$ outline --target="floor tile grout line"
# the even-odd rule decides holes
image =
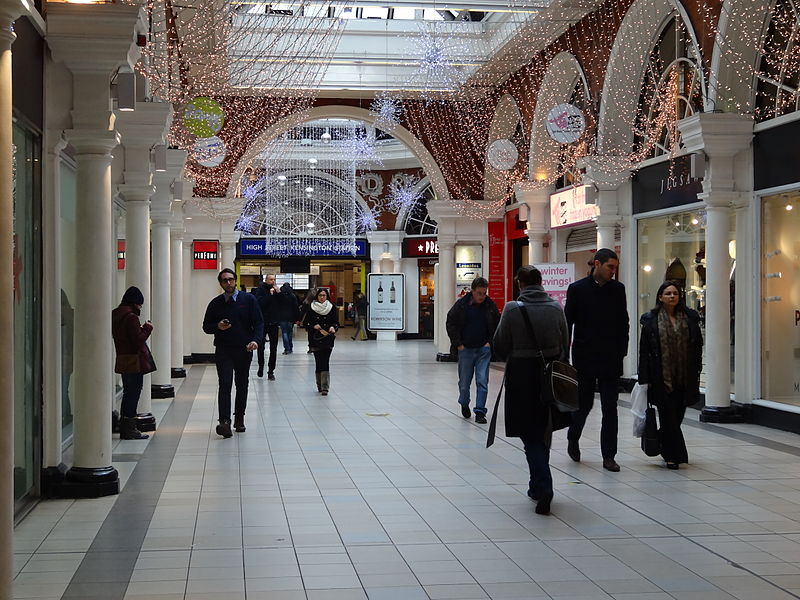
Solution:
[[[82,582],[84,570],[88,570],[93,562],[107,557],[110,552],[106,549],[99,549],[98,539],[103,539],[103,529],[110,531],[120,522],[124,522],[127,515],[121,514],[122,506],[127,498],[138,492],[135,488],[138,478],[153,475],[147,468],[153,456],[163,453],[170,457],[169,461],[171,466],[180,443],[188,417],[194,402],[202,375],[201,369],[190,368],[187,373],[187,378],[182,382],[161,421],[162,431],[151,438],[140,460],[129,477],[125,486],[116,497],[110,510],[66,588],[61,596],[64,600],[72,598],[83,598],[87,596],[77,592],[79,585],[98,583],[93,581]],[[147,528],[136,533],[142,535],[137,548],[115,551],[137,556],[125,564],[125,570],[129,570],[126,581],[113,582],[125,587],[121,593],[113,596],[105,596],[104,600],[122,600],[130,583],[130,579],[147,533],[157,502],[154,502],[147,518]],[[156,497],[160,495],[169,472],[167,468],[158,491],[151,494]]]

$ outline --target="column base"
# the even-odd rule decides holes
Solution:
[[[746,416],[743,411],[741,405],[733,404],[731,406],[725,407],[713,407],[705,406],[701,411],[699,421],[709,423],[741,423],[746,422]]]
[[[171,398],[175,396],[175,390],[173,384],[151,384],[151,397],[154,399],[158,399]]]
[[[139,413],[136,418],[137,422],[136,426],[139,431],[144,432],[151,432],[156,430],[156,421],[154,416],[150,413]]]
[[[457,362],[458,360],[457,356],[449,353],[440,353],[442,352],[436,354],[436,362]]]
[[[186,371],[186,369],[181,367],[182,368],[171,368],[171,378],[184,378],[187,376]]]
[[[57,467],[52,467],[47,469],[50,479],[48,484],[51,497],[62,498],[94,498],[117,494],[119,493],[120,485],[118,472],[113,466],[89,468],[81,467],[73,467],[62,474],[61,470],[62,464]]]

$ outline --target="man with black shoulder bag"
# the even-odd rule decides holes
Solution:
[[[554,360],[563,361],[568,357],[569,341],[566,319],[559,303],[543,290],[541,272],[532,265],[520,267],[516,277],[521,291],[519,300],[507,303],[494,336],[492,345],[498,358],[506,360],[505,385],[505,437],[517,437],[522,440],[530,472],[528,496],[536,502],[536,514],[549,514],[554,492],[549,464],[549,456],[553,430],[568,425],[569,413],[562,413],[544,389],[552,377],[547,368]],[[494,406],[487,446],[493,442],[498,406]]]

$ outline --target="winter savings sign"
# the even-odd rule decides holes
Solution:
[[[566,301],[567,289],[571,283],[575,281],[575,263],[564,263],[562,264],[543,264],[539,266],[542,276],[542,284],[544,289],[548,294],[559,302],[563,307]]]

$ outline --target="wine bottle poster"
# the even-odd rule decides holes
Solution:
[[[405,329],[405,276],[401,274],[382,274],[370,273],[368,277],[368,329],[378,331],[401,331]]]

